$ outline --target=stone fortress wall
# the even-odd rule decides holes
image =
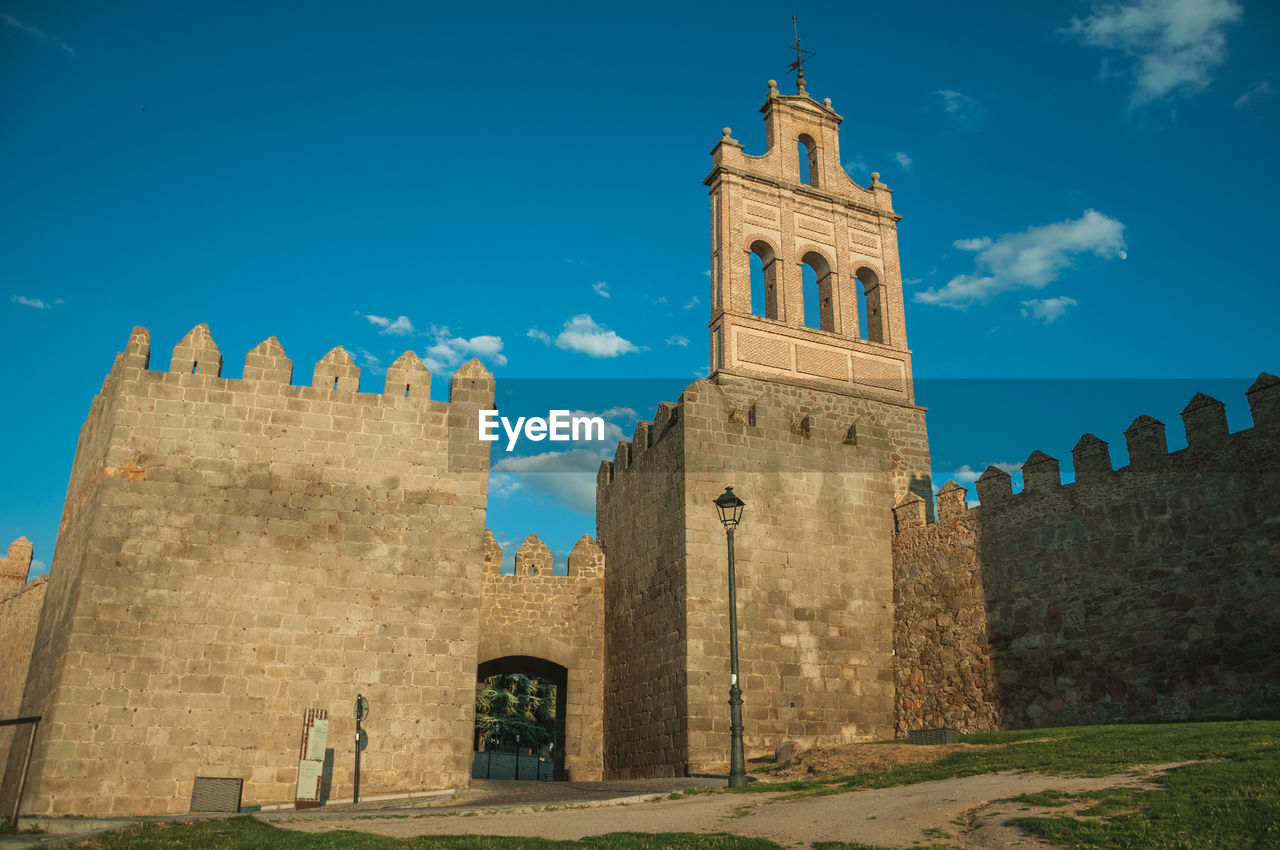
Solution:
[[[383,394],[360,392],[360,372],[343,349],[334,349],[317,364],[311,386],[292,386],[292,364],[273,337],[248,353],[242,379],[221,378],[222,355],[203,324],[176,345],[168,372],[151,370],[149,334],[136,328],[105,382],[82,431],[20,711],[43,716],[23,809],[31,814],[185,812],[196,775],[242,777],[246,802],[286,802],[294,797],[301,718],[308,708],[328,708],[335,742],[351,737],[351,701],[362,691],[373,706],[362,778],[366,794],[467,784],[469,779],[489,451],[474,439],[478,410],[493,405],[493,379],[476,360],[454,374],[448,404],[429,400],[430,374],[411,352],[390,366]],[[16,779],[11,757],[5,787],[10,795]],[[336,786],[350,783],[340,766]]]
[[[605,561],[603,552],[589,535],[583,535],[569,553],[567,575],[553,575],[551,549],[534,534],[525,540],[516,553],[514,575],[502,575],[502,550],[491,532],[486,532],[478,663],[482,664],[511,656],[540,659],[565,668],[567,677],[562,723],[565,752],[564,766],[567,779],[579,781],[603,779],[602,749],[604,734],[603,691],[605,660],[604,605]]]
[[[633,441],[620,443],[612,463],[602,463],[597,491],[597,536],[610,562],[606,580],[606,773],[614,777],[725,772],[728,762],[728,599],[725,532],[711,503],[729,483],[748,505],[737,536],[738,629],[747,757],[769,754],[785,738],[811,745],[892,736],[894,723],[893,692],[891,510],[896,493],[928,487],[929,462],[923,410],[912,405],[762,379],[724,374],[688,386],[677,404],[660,405],[653,421],[638,424]]]
[[[1061,485],[1058,461],[1037,450],[1023,466],[1024,490],[1012,494],[1009,475],[992,466],[977,483],[978,507],[967,508],[965,490],[951,482],[938,493],[938,521],[926,523],[924,501],[909,497],[898,506],[894,548],[897,735],[919,728],[954,727],[962,731],[1117,722],[1273,716],[1280,701],[1280,654],[1276,653],[1280,591],[1280,379],[1264,373],[1247,393],[1255,426],[1229,434],[1222,402],[1197,394],[1183,412],[1188,448],[1169,453],[1163,423],[1141,415],[1126,432],[1130,465],[1114,471],[1106,442],[1086,434],[1073,449],[1074,483]]]
[[[10,543],[6,556],[0,559],[0,672],[0,720],[19,716],[24,685],[35,637],[35,632],[48,583],[47,575],[28,583],[33,553],[32,544],[24,536]],[[6,762],[11,742],[18,741],[20,750],[24,751],[29,732],[29,726],[0,728],[0,771]]]

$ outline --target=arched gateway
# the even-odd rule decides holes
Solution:
[[[483,581],[483,611],[477,660],[477,683],[497,674],[521,673],[556,685],[555,742],[552,749],[555,779],[584,780],[603,779],[603,605],[604,555],[589,535],[581,537],[570,554],[567,576],[552,575],[552,551],[532,534],[517,551],[514,575],[501,575],[502,550],[491,532],[486,538]]]

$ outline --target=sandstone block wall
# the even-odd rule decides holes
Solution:
[[[613,464],[602,469],[597,522],[610,565],[606,594],[609,658],[626,653],[633,666],[665,638],[688,676],[680,704],[688,737],[682,754],[677,741],[668,766],[694,773],[725,772],[728,761],[729,620],[725,532],[712,503],[728,484],[748,505],[736,537],[739,645],[747,757],[768,754],[785,737],[811,745],[891,736],[894,720],[891,539],[895,494],[929,487],[929,462],[923,409],[878,400],[724,374],[689,386],[677,406],[664,406],[652,426],[641,422],[635,442],[621,446]],[[656,726],[616,726],[611,705],[606,712],[606,754],[614,747],[633,774],[653,769],[640,763],[643,754],[668,744]],[[629,622],[612,622],[613,611],[634,611]],[[641,674],[660,687],[654,663]],[[654,547],[665,543],[679,548],[659,550],[670,560],[662,563]],[[637,557],[638,544],[651,539],[649,554]],[[670,639],[674,626],[683,629],[683,645]],[[658,567],[666,567],[667,582],[658,581]]]
[[[149,369],[150,335],[137,328],[95,402],[81,436],[21,711],[44,715],[24,807],[29,814],[185,812],[196,775],[241,777],[246,805],[292,800],[303,712],[326,707],[333,719],[331,745],[343,752],[353,733],[352,702],[358,691],[370,699],[369,744],[362,765],[362,793],[371,794],[465,785],[469,782],[489,448],[475,440],[476,411],[493,403],[493,378],[474,360],[454,374],[449,404],[430,401],[427,369],[410,353],[390,367],[384,394],[359,392],[359,370],[340,348],[319,361],[310,387],[291,386],[292,364],[273,337],[248,354],[243,379],[221,379],[221,353],[203,325],[176,346],[168,373]],[[349,759],[337,758],[332,796],[350,793]]]
[[[608,559],[604,592],[605,654],[604,766],[606,776],[618,778],[685,775],[688,743],[686,684],[687,665],[683,512],[684,496],[684,433],[677,404],[661,404],[653,422],[638,424],[633,442],[620,442],[613,461],[602,462],[597,482],[597,538]]]
[[[1280,623],[1275,602],[1280,596],[1280,380],[1264,374],[1248,393],[1255,427],[1229,435],[1222,403],[1198,394],[1183,413],[1189,447],[1169,454],[1162,423],[1140,416],[1126,434],[1131,463],[1114,472],[1106,444],[1087,434],[1073,451],[1076,482],[1062,487],[1057,459],[1036,451],[1023,468],[1025,489],[1013,495],[1008,475],[992,467],[978,482],[979,508],[965,508],[965,490],[951,485],[939,494],[939,521],[926,526],[920,506],[902,504],[894,544],[899,735],[909,729],[951,726],[964,730],[1198,718],[1272,716],[1280,698],[1280,656],[1275,639]]]
[[[46,576],[27,584],[32,558],[32,545],[24,536],[10,544],[7,557],[0,558],[0,672],[0,719],[19,717],[23,688],[34,642],[37,624],[48,582]],[[22,750],[28,738],[29,726],[0,728],[0,770],[7,761],[11,741],[17,740]]]
[[[479,664],[510,656],[525,656],[549,661],[567,670],[564,716],[558,719],[563,727],[565,779],[582,781],[603,779],[604,647],[604,597],[605,563],[604,554],[588,534],[581,537],[570,553],[567,576],[552,575],[552,552],[536,535],[531,535],[517,551],[515,575],[501,575],[502,551],[491,533],[487,533],[482,590],[482,617],[478,657]]]

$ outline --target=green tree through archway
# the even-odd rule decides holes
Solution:
[[[478,750],[537,750],[556,741],[557,691],[556,685],[538,677],[531,677],[521,673],[499,673],[478,681],[476,688],[475,731]]]

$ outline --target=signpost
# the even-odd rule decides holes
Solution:
[[[355,744],[355,763],[353,804],[359,803],[360,769],[360,758],[362,735],[362,722],[368,717],[369,711],[368,701],[362,694],[358,694],[355,703],[354,714],[356,723]]]
[[[320,806],[320,796],[329,722],[327,709],[308,709],[305,713],[301,745],[297,785],[295,796],[295,809],[313,808]]]

